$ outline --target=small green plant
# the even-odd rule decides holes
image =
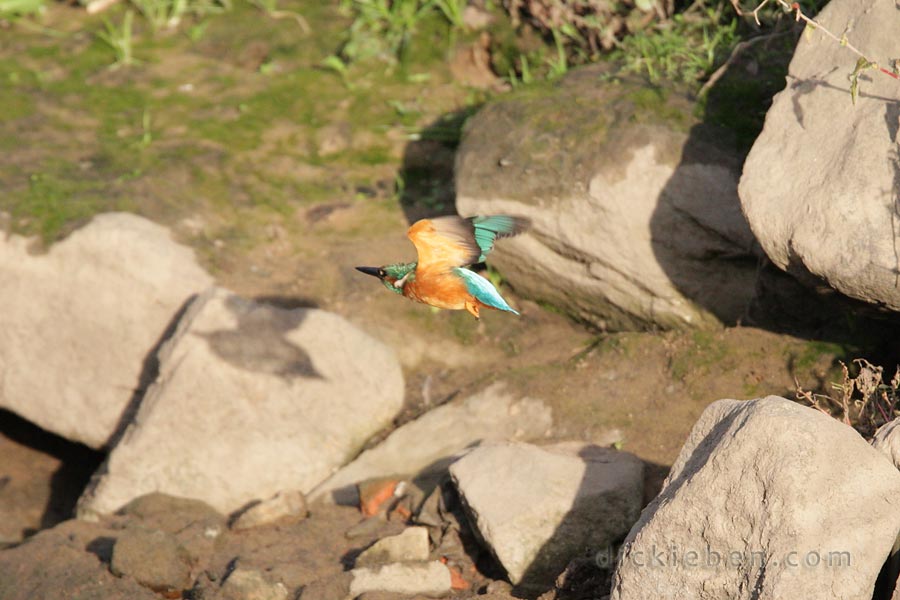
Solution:
[[[737,31],[737,20],[723,16],[720,7],[708,8],[701,14],[677,14],[668,21],[660,23],[644,32],[633,34],[623,39],[614,55],[623,61],[626,71],[644,73],[653,83],[663,79],[689,83],[696,83],[708,77],[725,59],[739,39]]]
[[[142,114],[142,134],[138,144],[142,149],[147,147],[153,142],[153,137],[151,127],[151,116],[149,110],[145,107]]]
[[[209,24],[209,20],[204,20],[191,26],[188,30],[186,34],[189,40],[195,43],[199,41],[204,36]]]
[[[347,89],[351,91],[355,89],[349,78],[348,66],[338,55],[330,55],[321,61],[320,66],[325,69],[335,72],[341,78],[342,82]]]
[[[221,13],[231,9],[231,0],[130,0],[148,23],[154,32],[162,30],[177,28],[184,19],[188,16],[200,18],[210,15]]]
[[[376,57],[389,62],[402,61],[411,38],[422,19],[434,9],[432,0],[342,0],[341,8],[355,16],[349,30],[349,36],[341,51],[342,57],[349,62]]]
[[[130,66],[139,62],[133,55],[133,24],[134,12],[130,9],[125,12],[121,25],[117,27],[108,19],[104,18],[104,31],[97,33],[97,37],[112,50],[115,56],[115,61],[109,68],[117,68],[123,66]]]
[[[434,5],[444,16],[453,28],[460,29],[464,28],[463,14],[465,8],[469,0],[433,0]]]
[[[528,85],[534,82],[534,78],[531,72],[530,63],[527,55],[523,54],[519,58],[518,62],[519,72],[517,76],[516,71],[511,69],[506,78],[506,80],[513,89],[524,85]]]
[[[549,68],[548,78],[553,79],[559,78],[567,73],[568,69],[568,59],[563,41],[562,34],[557,30],[553,30],[552,34],[556,51],[556,58],[546,60]]]
[[[308,34],[311,30],[309,25],[305,18],[298,12],[278,9],[277,4],[277,0],[250,0],[251,3],[271,18],[278,19],[292,19],[296,22],[304,34]]]
[[[463,15],[468,0],[433,0],[432,3],[441,13],[450,25],[450,29],[448,37],[448,52],[452,52],[456,44],[457,32],[465,27]]]

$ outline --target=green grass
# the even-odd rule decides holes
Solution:
[[[0,19],[14,19],[18,17],[26,17],[36,15],[42,13],[45,9],[45,0],[0,0]]]
[[[43,170],[30,174],[26,187],[9,193],[6,200],[13,219],[28,222],[23,229],[25,233],[38,235],[46,245],[65,233],[70,224],[85,220],[99,212],[113,210],[127,210],[135,208],[128,199],[107,197],[104,192],[104,183],[79,176],[70,165],[49,162]]]
[[[739,40],[737,29],[738,21],[733,12],[726,12],[724,5],[706,8],[704,14],[687,16],[677,14],[669,21],[625,37],[614,57],[623,62],[625,70],[646,75],[651,82],[670,81],[685,83],[696,83],[708,77],[716,67],[724,61],[731,49]]]
[[[812,340],[804,343],[799,352],[793,355],[793,362],[795,371],[810,371],[822,358],[827,358],[833,361],[848,354],[848,348],[841,344],[822,341]]]
[[[727,358],[729,351],[725,343],[720,340],[714,332],[700,330],[691,333],[691,343],[685,348],[679,350],[672,359],[670,366],[670,371],[673,379],[684,380],[689,374],[699,372],[703,373],[708,372],[711,366],[718,364]]]

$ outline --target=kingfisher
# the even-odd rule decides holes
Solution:
[[[419,220],[408,229],[407,235],[417,249],[417,262],[391,264],[380,267],[355,267],[359,271],[379,278],[388,289],[415,301],[443,309],[460,310],[465,309],[478,320],[481,306],[518,314],[500,295],[490,281],[467,267],[484,261],[497,239],[514,236],[530,227],[530,220],[524,217],[505,215],[467,217],[447,216]]]

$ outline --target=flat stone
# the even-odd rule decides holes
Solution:
[[[277,493],[272,497],[254,504],[243,510],[232,523],[231,528],[235,530],[240,530],[278,522],[294,521],[301,520],[307,517],[308,511],[304,494],[298,490],[286,490]]]
[[[552,426],[552,410],[540,400],[531,398],[515,398],[500,381],[491,385],[460,402],[443,405],[400,427],[374,448],[367,450],[316,488],[310,495],[311,500],[322,499],[334,501],[340,504],[355,505],[360,501],[354,484],[381,477],[426,475],[444,472],[450,464],[470,448],[486,441],[528,441],[544,438]]]
[[[286,600],[289,596],[288,590],[282,582],[272,582],[267,580],[262,573],[256,570],[238,568],[230,574],[224,583],[217,597],[222,600]]]
[[[643,463],[636,457],[628,453],[581,443],[565,443],[544,447],[518,443],[484,445],[476,449],[450,467],[450,472],[473,526],[504,568],[513,584],[540,592],[550,588],[572,559],[585,553],[605,550],[625,536],[639,516],[643,493]]]
[[[388,592],[412,596],[418,594],[434,597],[440,597],[449,594],[451,590],[451,580],[450,573],[446,566],[437,560],[424,563],[396,563],[378,567],[353,569],[349,590],[348,600],[367,592]]]
[[[128,528],[118,537],[113,548],[110,568],[114,575],[129,576],[145,587],[157,592],[172,592],[187,589],[191,582],[191,568],[189,555],[171,534],[158,530],[149,530],[141,528]]]
[[[286,488],[307,492],[354,456],[370,436],[390,424],[403,405],[404,385],[400,367],[390,349],[334,314],[315,309],[284,309],[247,300],[213,287],[191,303],[175,334],[160,351],[160,375],[143,399],[138,414],[79,503],[79,515],[111,513],[138,496],[154,491],[202,500],[221,513],[230,514],[256,499],[269,497]]]
[[[399,534],[383,538],[377,541],[358,556],[355,562],[355,567],[362,567],[399,562],[422,561],[428,561],[430,553],[430,545],[428,527],[409,527]]]

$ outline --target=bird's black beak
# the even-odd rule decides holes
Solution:
[[[380,269],[375,267],[356,267],[357,270],[361,272],[381,279]]]

